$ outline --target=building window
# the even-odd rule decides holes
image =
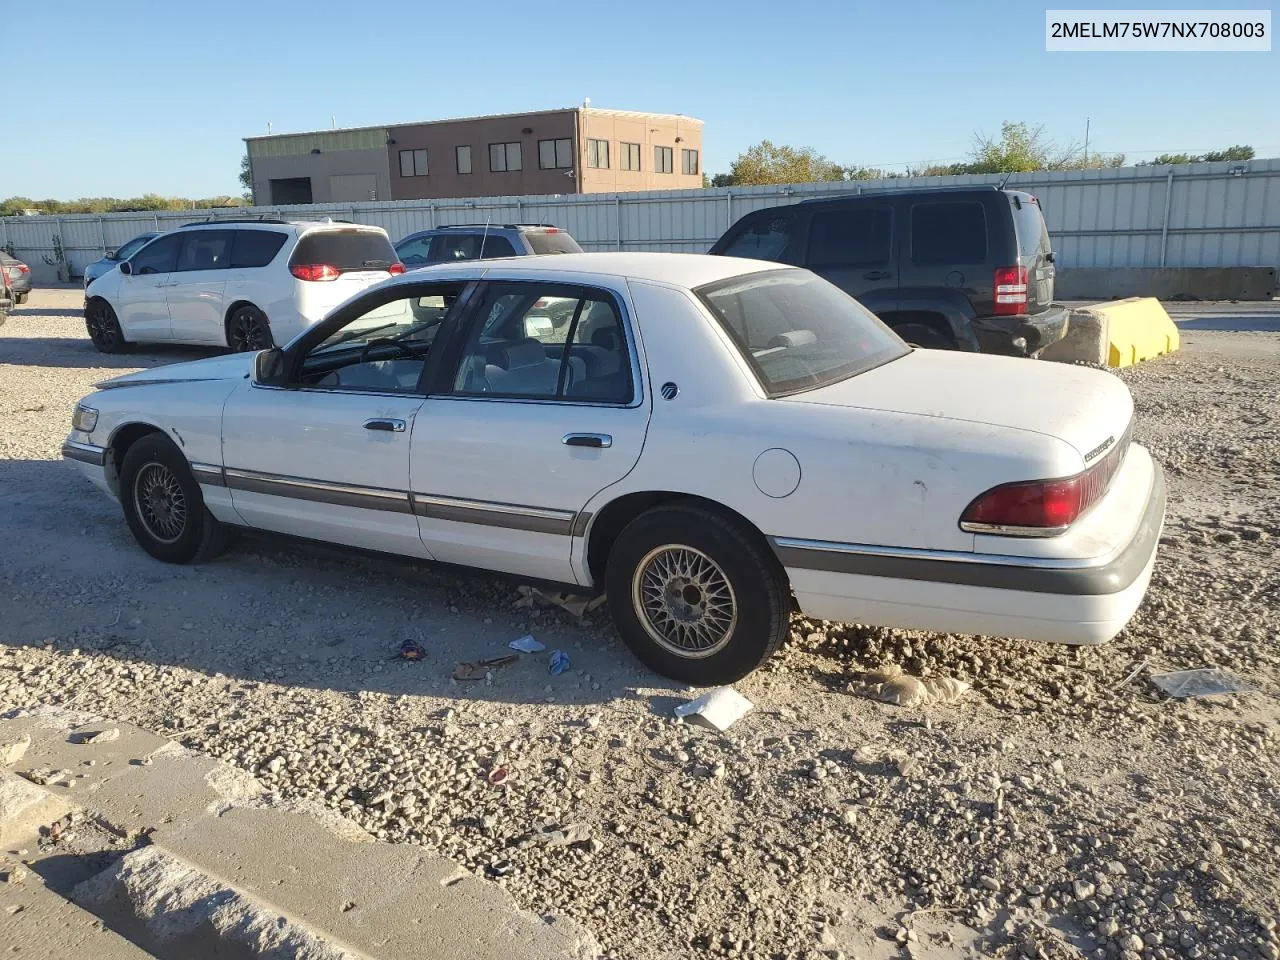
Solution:
[[[699,172],[699,159],[697,150],[689,149],[682,149],[682,173],[685,175],[697,175]]]
[[[588,139],[587,148],[587,166],[590,168],[609,169],[609,144],[608,140]]]
[[[662,146],[655,146],[655,172],[660,173],[673,173],[673,148]]]
[[[512,172],[522,170],[521,146],[520,142],[509,142],[489,144],[490,168],[491,172]]]
[[[457,172],[460,174],[471,174],[472,170],[471,147],[468,145],[456,147],[456,158]]]
[[[539,168],[544,169],[567,169],[573,167],[573,160],[572,139],[541,140],[538,142],[539,156]]]
[[[426,176],[428,172],[427,149],[419,149],[415,150],[399,150],[400,168],[401,177]]]
[[[641,168],[640,155],[640,144],[634,143],[620,142],[620,169],[627,171],[639,171]]]

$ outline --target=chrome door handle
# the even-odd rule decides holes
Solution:
[[[375,418],[365,421],[364,428],[368,430],[387,432],[401,433],[405,431],[406,427],[406,422],[401,419],[379,418]]]
[[[562,443],[568,446],[596,448],[609,448],[612,444],[612,437],[606,434],[588,433],[569,433],[562,438]]]

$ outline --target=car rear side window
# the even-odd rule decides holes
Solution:
[[[255,268],[265,266],[271,262],[284,244],[287,238],[286,234],[276,231],[253,230],[244,229],[235,231],[234,241],[231,254],[231,268]]]
[[[509,240],[502,236],[490,234],[486,236],[482,236],[480,240],[480,258],[487,259],[516,256],[516,252]]]
[[[138,275],[145,275],[172,272],[175,268],[179,251],[183,238],[181,234],[175,233],[159,237],[139,251],[131,260],[131,273]]]
[[[721,255],[777,261],[783,260],[791,245],[795,224],[794,217],[787,215],[774,215],[755,218],[743,225],[722,250],[718,251]]]
[[[322,264],[332,266],[341,272],[369,270],[385,270],[397,261],[396,253],[385,233],[372,230],[321,230],[304,235],[296,247],[291,260],[292,264]]]
[[[945,201],[913,205],[911,212],[911,259],[914,264],[984,264],[987,260],[988,244],[985,212],[982,204],[975,201]]]
[[[904,342],[864,307],[832,284],[806,270],[773,270],[736,277],[699,288],[696,292],[729,333],[770,396],[783,396],[834,383],[910,353]]]
[[[582,253],[582,249],[570,235],[561,231],[530,231],[522,233],[533,253],[538,255],[547,254]]]
[[[195,230],[184,233],[184,243],[175,269],[179,271],[201,271],[227,269],[230,261],[230,250],[233,239],[233,232],[228,230]]]
[[[829,266],[869,266],[889,263],[891,256],[893,213],[891,208],[882,206],[864,206],[850,209],[822,211],[814,214],[810,229],[807,265],[816,267]]]

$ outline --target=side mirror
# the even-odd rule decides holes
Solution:
[[[254,381],[259,384],[268,385],[274,385],[280,383],[284,376],[283,350],[277,347],[260,351],[256,356],[254,363]]]
[[[119,263],[119,269],[121,273],[127,276],[132,274],[131,263],[126,260]]]

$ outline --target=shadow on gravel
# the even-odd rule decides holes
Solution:
[[[1280,332],[1280,316],[1243,316],[1221,316],[1199,317],[1182,320],[1175,318],[1178,329],[1184,331],[1241,332]]]
[[[0,338],[0,364],[44,367],[89,369],[94,368],[129,369],[196,360],[216,355],[226,351],[190,346],[150,346],[121,354],[104,354],[99,352],[87,338],[83,339],[9,336]]]
[[[218,559],[200,566],[171,565],[154,560],[136,545],[116,502],[100,493],[73,465],[59,460],[0,460],[0,642],[94,651],[121,662],[185,667],[212,676],[353,694],[368,690],[395,695],[430,695],[462,702],[590,704],[657,693],[674,693],[682,688],[646,670],[621,643],[605,610],[593,611],[582,622],[562,610],[519,607],[515,581],[491,575],[261,535],[240,536]],[[454,665],[510,655],[509,641],[531,632],[548,650],[491,668],[489,680],[454,681]],[[421,662],[402,661],[395,655],[405,639],[416,639],[428,653]],[[549,673],[549,653],[559,648],[571,657],[571,670],[555,677]]]
[[[64,318],[80,313],[79,309],[67,308],[35,308],[23,306],[18,306],[11,311],[11,318],[16,321],[26,318],[39,317],[51,317]]]

